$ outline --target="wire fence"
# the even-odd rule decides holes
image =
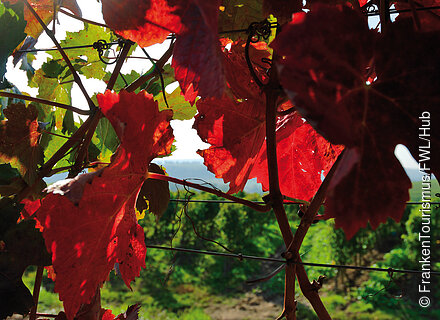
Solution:
[[[262,257],[249,255],[245,255],[241,253],[236,254],[232,253],[219,252],[175,247],[168,247],[153,245],[146,245],[147,248],[178,252],[182,252],[190,254],[194,254],[216,256],[238,259],[239,261],[248,260],[255,260],[263,262],[280,263],[284,264],[289,263],[313,267],[329,268],[358,270],[362,271],[395,273],[412,274],[420,274],[426,272],[421,270],[413,270],[389,268],[384,268],[361,266],[346,265],[330,264],[296,261],[293,260],[267,257]],[[440,276],[440,272],[431,270],[430,275]]]

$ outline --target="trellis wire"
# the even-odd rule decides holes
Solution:
[[[313,267],[333,268],[344,269],[351,269],[364,271],[377,272],[399,273],[410,274],[419,274],[427,271],[417,270],[408,270],[404,269],[384,268],[371,267],[359,266],[341,265],[333,264],[327,264],[304,262],[297,262],[290,260],[281,259],[277,258],[263,257],[249,255],[245,255],[241,253],[236,254],[212,251],[201,250],[185,248],[171,247],[166,247],[154,245],[146,245],[147,248],[162,250],[183,252],[185,253],[206,255],[219,256],[231,258],[235,258],[241,261],[244,260],[255,260],[264,262],[289,263]],[[430,274],[440,276],[440,272],[436,271],[430,271]]]
[[[170,202],[187,203],[187,202],[200,203],[208,203],[229,204],[239,204],[239,203],[229,200],[218,200],[204,199],[206,200],[200,199],[201,200],[193,199],[188,200],[186,199],[170,199]],[[305,203],[301,201],[297,202],[293,201],[287,201],[282,204],[286,205],[303,204]],[[426,202],[407,202],[406,205],[419,205],[424,203]],[[253,201],[254,203],[259,204],[267,204],[263,201]],[[440,205],[440,202],[430,202],[431,205]]]
[[[432,6],[430,7],[425,7],[415,8],[415,11],[437,10],[439,10],[440,8],[440,6]],[[390,9],[389,12],[391,14],[404,13],[408,12],[412,12],[412,9],[402,9],[398,10],[396,9]],[[364,13],[368,16],[378,16],[379,14],[379,10],[375,10],[373,11]]]

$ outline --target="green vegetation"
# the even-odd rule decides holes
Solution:
[[[278,265],[251,261],[242,261],[220,257],[148,249],[146,267],[129,291],[116,273],[112,272],[102,291],[103,307],[112,309],[114,314],[124,312],[129,304],[142,303],[141,319],[186,319],[205,320],[212,319],[205,309],[214,304],[226,306],[231,305],[246,292],[261,293],[266,300],[280,301],[284,287],[283,271],[269,281],[254,285],[246,285],[246,280],[258,278],[272,272]],[[236,253],[277,258],[284,248],[274,215],[270,213],[259,213],[239,204],[191,203],[186,206],[172,202],[160,220],[148,213],[140,222],[146,232],[147,244],[219,251],[224,251],[219,245],[202,239],[195,234],[194,229],[200,236],[217,241]],[[364,272],[340,269],[306,267],[310,280],[317,279],[321,274],[327,277],[320,292],[323,300],[334,319],[440,319],[439,304],[425,310],[419,307],[417,287],[420,281],[418,275],[393,274],[392,278],[385,272]],[[409,204],[399,224],[391,220],[372,231],[370,227],[362,230],[348,242],[342,230],[334,228],[333,221],[321,221],[312,225],[301,249],[302,261],[332,264],[345,264],[419,270],[420,244],[417,237],[421,226],[420,206]],[[53,283],[45,278],[40,299],[40,311],[58,312],[62,306],[53,292]],[[313,313],[297,288],[299,302],[298,319],[317,319]],[[440,239],[440,211],[438,206],[433,206],[431,225],[433,239]],[[298,206],[287,206],[287,213],[293,227],[299,224]],[[431,297],[432,301],[440,301],[439,281],[433,276],[431,286],[435,294]],[[214,196],[204,193],[196,193],[190,199],[215,200]],[[431,261],[440,261],[440,250],[434,250],[438,243],[433,242]],[[31,268],[27,274],[25,282],[32,289],[33,273]],[[259,195],[239,194],[250,200],[259,200]],[[172,194],[171,198],[184,198],[188,194]],[[440,271],[440,263],[433,263],[432,268]]]

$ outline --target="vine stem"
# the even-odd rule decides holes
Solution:
[[[235,202],[241,204],[245,205],[257,211],[262,212],[268,212],[271,208],[269,204],[262,205],[243,199],[224,193],[221,191],[211,188],[183,180],[160,174],[149,172],[148,174],[148,178],[176,183],[185,186],[204,191]]]
[[[71,148],[79,141],[87,130],[93,117],[88,117],[84,123],[78,129],[53,155],[45,164],[41,167],[36,180],[34,184],[26,187],[21,192],[16,195],[15,200],[18,202],[20,202],[31,194],[38,181],[50,174],[53,167],[67,152]]]
[[[60,108],[72,111],[79,114],[84,115],[90,115],[90,111],[88,110],[83,110],[72,106],[43,99],[39,98],[32,97],[24,95],[7,92],[0,92],[0,96],[17,99],[20,99],[39,103],[49,105]]]
[[[389,0],[379,0],[379,14],[381,26],[382,33],[384,33],[386,32],[391,21],[390,19]]]
[[[283,204],[283,197],[280,190],[279,182],[277,156],[276,137],[277,99],[281,92],[281,88],[278,79],[277,69],[273,67],[270,70],[269,81],[264,87],[266,99],[266,139],[267,153],[270,199],[277,221],[283,237],[284,242],[287,248],[293,240],[293,236]],[[287,264],[285,274],[284,310],[278,320],[284,317],[288,320],[296,320],[295,284],[296,265],[292,264]],[[276,58],[276,53],[274,52],[272,57]]]
[[[317,213],[323,202],[329,185],[342,158],[344,151],[342,151],[326,176],[324,180],[321,184],[313,199],[307,209],[301,220],[300,224],[296,231],[292,242],[289,246],[287,251],[293,252],[298,255],[299,250],[306,235],[311,225],[315,218]]]
[[[92,120],[85,136],[81,144],[77,157],[73,166],[69,173],[69,177],[73,177],[77,175],[83,168],[84,163],[88,153],[88,149],[92,139],[94,133],[100,120],[103,116],[103,115],[99,108],[92,116]],[[133,42],[127,40],[124,44],[109,81],[106,90],[112,90],[120,73],[120,71],[125,60],[133,43]]]
[[[287,252],[293,253],[293,261],[298,262],[302,262],[299,254],[299,250],[306,235],[315,217],[325,198],[328,187],[343,156],[344,152],[343,150],[323,181],[306,211],[296,231],[293,239],[287,250]],[[331,317],[323,304],[317,291],[311,284],[304,268],[302,265],[297,265],[296,270],[296,274],[301,290],[306,298],[308,299],[318,316],[320,320],[331,320]]]
[[[38,305],[40,289],[42,281],[42,279],[44,268],[43,266],[38,266],[36,274],[34,286],[33,293],[34,306],[31,309],[30,313],[29,320],[36,320],[37,314]]]
[[[172,42],[170,46],[160,59],[156,62],[156,65],[152,71],[145,74],[141,76],[133,82],[127,87],[124,89],[129,92],[133,92],[146,82],[153,78],[155,76],[159,73],[159,69],[162,69],[165,64],[171,57],[173,50],[174,46],[174,42]]]
[[[90,20],[80,17],[65,10],[61,8],[58,11],[72,18],[82,21],[82,22],[90,24],[95,25],[106,28],[110,29],[110,27],[104,24],[100,23]]]
[[[44,22],[31,5],[28,0],[24,0],[24,3],[40,24],[51,39],[59,51],[66,63],[69,69],[72,74],[75,81],[79,87],[87,101],[90,109],[95,111],[96,107],[87,92],[78,74],[72,64],[69,58],[59,43],[56,39],[52,31],[48,29],[48,28]]]

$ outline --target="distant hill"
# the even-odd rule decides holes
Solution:
[[[203,159],[199,160],[179,160],[181,161],[174,160],[156,159],[152,162],[163,166],[166,170],[167,174],[173,177],[181,179],[186,179],[191,182],[201,184],[205,183],[210,184],[225,192],[229,189],[228,185],[223,183],[222,179],[215,178],[215,175],[209,171],[203,163]],[[257,193],[262,194],[263,192],[260,184],[256,182],[256,179],[252,179],[247,182],[244,191],[248,193]],[[176,190],[176,186],[171,186],[172,191]],[[178,189],[183,189],[180,185]]]
[[[223,191],[228,191],[228,185],[223,183],[223,180],[215,178],[215,175],[208,171],[203,163],[203,159],[199,160],[179,160],[155,159],[153,162],[164,166],[168,174],[168,175],[181,179],[187,179],[190,181],[201,184],[206,183],[210,184]],[[410,191],[410,199],[413,201],[419,201],[421,198],[421,184],[422,174],[416,169],[404,169],[413,183],[413,187]],[[250,193],[256,193],[263,194],[261,186],[255,179],[252,179],[247,183],[244,191]],[[440,193],[440,188],[437,180],[432,180],[432,196],[436,193]],[[172,191],[176,190],[176,186],[171,186]],[[200,179],[198,181],[194,179]]]
[[[410,194],[410,197],[411,201],[420,201],[422,197],[422,181],[417,181],[413,182],[413,188],[409,190]],[[431,183],[431,195],[432,201],[436,202],[440,200],[440,196],[436,196],[436,194],[440,194],[440,188],[438,180],[432,180]]]

